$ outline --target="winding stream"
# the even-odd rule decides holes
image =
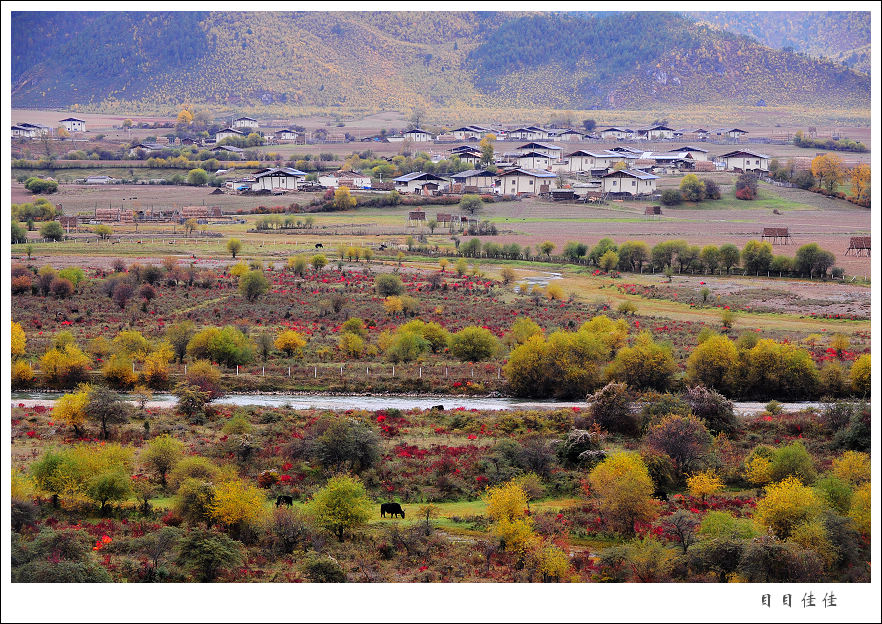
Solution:
[[[333,395],[311,394],[231,394],[215,400],[216,404],[241,406],[286,407],[297,409],[327,409],[336,410],[363,409],[372,411],[394,408],[402,410],[425,409],[441,404],[447,410],[459,408],[485,410],[532,409],[548,409],[576,407],[586,407],[585,401],[562,401],[503,397],[427,396],[389,395]],[[12,405],[22,404],[26,407],[41,405],[52,406],[60,394],[51,392],[12,392]],[[763,402],[734,402],[736,415],[748,416],[762,412],[767,404]],[[172,394],[155,394],[146,407],[171,407],[177,402]],[[782,404],[783,411],[796,411],[822,406],[820,402],[791,402]],[[122,395],[129,401],[135,401],[133,395]]]

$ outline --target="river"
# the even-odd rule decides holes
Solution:
[[[373,411],[395,408],[402,410],[415,409],[428,409],[436,405],[441,405],[448,410],[457,408],[487,410],[532,409],[547,409],[577,407],[586,407],[586,401],[564,401],[512,398],[508,397],[422,396],[392,395],[333,395],[311,394],[230,394],[215,400],[215,404],[242,406],[285,407],[296,409],[327,409],[336,410],[363,409]],[[26,407],[41,405],[51,406],[61,394],[48,392],[12,392],[12,405],[22,404]],[[734,402],[736,415],[748,416],[762,412],[767,404],[763,402]],[[171,394],[155,394],[146,407],[164,408],[173,406],[177,399]],[[822,406],[817,402],[792,402],[782,404],[783,411],[791,412]],[[133,396],[124,394],[124,399],[135,401]]]

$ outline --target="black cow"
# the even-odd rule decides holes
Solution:
[[[315,245],[315,249],[323,248],[323,244],[321,243],[316,243]]]
[[[381,517],[385,518],[388,512],[393,518],[399,515],[403,520],[405,517],[405,512],[401,507],[399,503],[382,503],[381,506]]]
[[[431,411],[437,410],[440,411],[444,411],[444,406],[442,405],[435,405],[430,408]]]
[[[289,507],[293,505],[293,497],[288,495],[278,495],[276,501],[276,507],[279,507],[283,504],[289,506]]]
[[[379,246],[379,250],[385,250],[387,249],[387,245],[386,244],[382,244]]]

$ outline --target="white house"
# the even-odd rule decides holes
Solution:
[[[651,194],[656,191],[656,181],[659,177],[652,174],[641,171],[629,169],[624,169],[605,174],[601,179],[602,184],[601,188],[604,193],[626,193],[634,196]]]
[[[545,140],[551,137],[549,130],[536,126],[529,126],[507,131],[507,140]]]
[[[688,146],[683,146],[673,150],[673,152],[686,152],[693,161],[708,161],[708,154],[707,150],[687,145]]]
[[[537,169],[548,170],[555,159],[554,159],[546,154],[534,151],[531,151],[514,157],[514,162],[518,167],[526,169]]]
[[[403,133],[404,139],[413,141],[414,142],[432,142],[434,139],[434,135],[426,131],[419,128],[414,128]]]
[[[156,151],[160,151],[168,148],[168,145],[163,145],[156,143],[138,143],[130,148],[129,153],[129,157],[135,156],[140,151],[146,152],[148,153]]]
[[[629,164],[637,160],[639,156],[635,154],[624,152],[578,150],[567,156],[568,160],[567,170],[573,172],[583,171],[587,172],[599,170],[606,170],[614,167],[616,163],[623,162]]]
[[[395,189],[401,192],[410,193],[421,193],[427,185],[433,190],[444,188],[448,182],[445,178],[426,172],[417,171],[406,174],[394,179]]]
[[[457,173],[450,176],[452,183],[464,187],[471,187],[475,188],[480,192],[488,193],[493,192],[497,186],[498,178],[495,174],[487,170],[474,169]]]
[[[36,129],[22,125],[11,125],[11,136],[14,138],[34,138],[36,135]]]
[[[115,182],[115,180],[113,177],[105,175],[96,175],[94,176],[90,176],[85,179],[85,184],[111,184]]]
[[[637,137],[649,140],[670,139],[674,137],[674,131],[672,128],[659,124],[637,129]]]
[[[255,129],[259,127],[258,121],[252,118],[248,117],[241,117],[234,120],[232,124],[232,128],[240,128],[248,130]]]
[[[530,142],[515,148],[514,153],[517,154],[525,154],[531,152],[536,152],[547,155],[554,160],[559,160],[562,153],[562,148],[558,146],[546,143],[534,142]]]
[[[551,191],[553,181],[557,178],[557,175],[548,171],[531,170],[519,168],[509,169],[497,175],[500,180],[500,193],[506,195],[512,195],[529,194],[534,195]]]
[[[491,132],[490,130],[481,126],[473,125],[469,125],[452,130],[451,133],[455,138],[457,140],[473,140],[473,141],[482,139],[486,134]]]
[[[583,141],[585,138],[585,133],[570,129],[566,129],[556,133],[552,137],[555,141],[566,142],[574,142]]]
[[[215,136],[215,141],[219,142],[227,138],[232,137],[245,138],[247,134],[241,131],[232,128],[227,128],[217,132]]]
[[[76,118],[70,117],[61,120],[60,122],[68,132],[86,132],[86,121]]]
[[[634,131],[628,128],[614,127],[610,127],[600,131],[600,135],[602,139],[623,139],[632,137],[634,135]]]
[[[251,191],[280,189],[289,190],[296,190],[300,181],[304,179],[307,175],[306,173],[296,169],[284,167],[262,169],[254,174],[254,182],[251,187]]]
[[[323,175],[318,177],[318,181],[321,186],[325,188],[337,188],[341,186],[345,186],[351,189],[367,189],[371,188],[371,178],[369,175],[350,171],[341,171],[343,170]]]
[[[279,142],[295,142],[298,138],[298,134],[295,130],[287,129],[282,129],[274,132],[275,139]]]
[[[724,163],[725,170],[740,170],[741,172],[756,171],[769,171],[769,166],[770,156],[748,150],[737,150],[719,156],[720,161]]]
[[[741,129],[735,128],[722,128],[715,131],[715,134],[719,136],[724,136],[730,138],[739,138],[748,132]]]

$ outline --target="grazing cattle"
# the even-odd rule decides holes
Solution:
[[[316,243],[315,245],[315,249],[323,248],[323,244],[321,243]]]
[[[444,406],[442,405],[435,405],[431,407],[430,410],[435,411],[433,410],[444,411]]]
[[[385,518],[388,512],[393,518],[399,515],[403,520],[405,517],[405,512],[401,507],[399,503],[382,503],[381,506],[381,517]]]
[[[385,250],[387,249],[387,245],[386,244],[382,244],[379,246],[379,250]]]
[[[289,506],[289,507],[293,505],[293,497],[288,495],[278,495],[276,501],[276,507],[279,507],[283,504]]]

